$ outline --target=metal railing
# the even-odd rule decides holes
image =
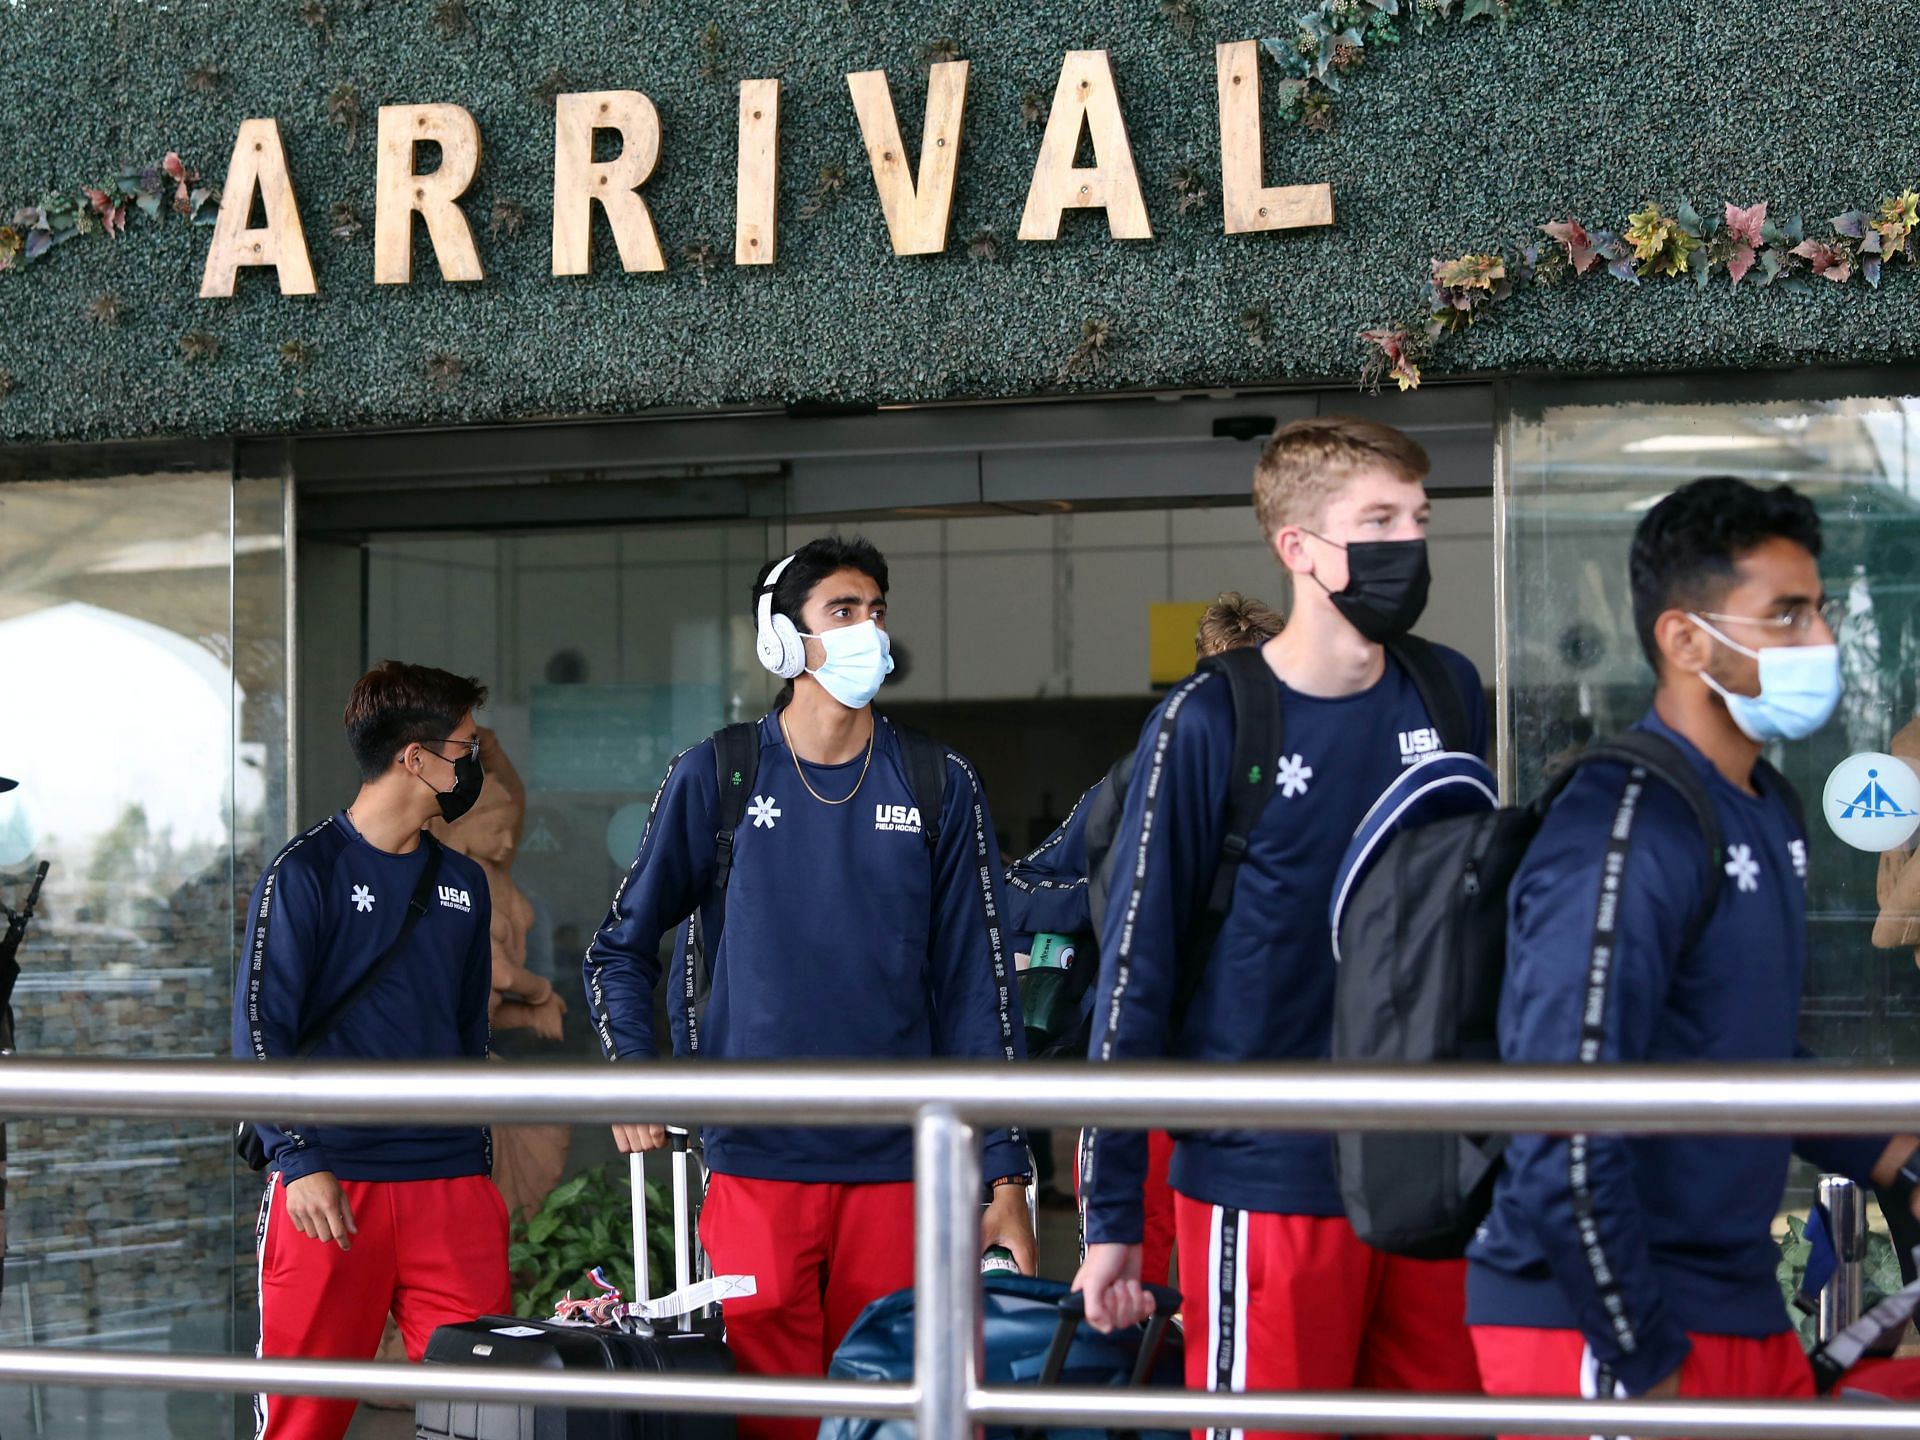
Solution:
[[[1862,1189],[1848,1178],[1836,1175],[1823,1175],[1816,1184],[1816,1202],[1829,1234],[1836,1264],[1830,1281],[1819,1291],[1816,1303],[1816,1336],[1823,1344],[1859,1318],[1863,1308],[1867,1227]]]
[[[371,1398],[477,1399],[586,1408],[913,1420],[920,1440],[966,1440],[976,1424],[1381,1433],[1687,1436],[1777,1440],[1920,1434],[1920,1406],[1867,1402],[1575,1401],[1344,1393],[1244,1393],[982,1386],[979,1379],[979,1123],[1304,1130],[1821,1134],[1905,1131],[1920,1122],[1920,1071],[1823,1069],[1809,1066],[1702,1068],[1445,1067],[1414,1071],[1328,1065],[1007,1067],[944,1064],[807,1067],[754,1065],[263,1065],[229,1062],[96,1062],[0,1058],[0,1113],[226,1121],[243,1114],[338,1123],[615,1122],[656,1115],[687,1124],[910,1125],[914,1128],[917,1315],[914,1374],[910,1384],[881,1384],[737,1377],[580,1376],[538,1371],[33,1348],[0,1349],[0,1381]]]

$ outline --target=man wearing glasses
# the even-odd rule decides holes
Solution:
[[[452,822],[471,808],[483,784],[474,712],[487,698],[477,679],[388,660],[355,684],[343,720],[363,781],[352,804],[288,844],[255,886],[234,1005],[233,1052],[238,1058],[406,1061],[485,1058],[491,981],[490,904],[485,875],[473,860],[442,847],[422,829],[436,815]],[[363,1127],[256,1122],[253,1127],[269,1173],[257,1230],[262,1356],[372,1359],[391,1311],[416,1362],[435,1326],[508,1310],[507,1211],[491,1179],[491,1139],[485,1127]],[[339,1440],[351,1422],[356,1401],[256,1396],[256,1440]]]
[[[1721,833],[1716,854],[1678,789],[1603,762],[1584,767],[1555,801],[1512,884],[1500,1036],[1501,1060],[1518,1063],[1738,1065],[1794,1059],[1807,950],[1808,836],[1796,800],[1761,751],[1808,738],[1828,720],[1843,690],[1829,604],[1822,598],[1820,523],[1811,502],[1785,486],[1764,491],[1731,477],[1702,479],[1661,500],[1638,526],[1630,561],[1635,628],[1658,683],[1641,730],[1667,741],[1700,776]],[[1815,1380],[1782,1303],[1772,1231],[1793,1155],[1914,1201],[1920,1154],[1916,1137],[1559,1135],[1516,1135],[1509,1144],[1492,1211],[1470,1250],[1466,1314],[1489,1395],[1810,1399]]]

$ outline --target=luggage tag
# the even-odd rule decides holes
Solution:
[[[626,1307],[628,1315],[651,1320],[674,1318],[701,1310],[717,1302],[750,1297],[757,1294],[757,1279],[749,1275],[719,1275],[680,1289],[657,1299],[638,1301]]]
[[[718,1275],[692,1284],[692,1235],[690,1211],[690,1135],[685,1129],[669,1126],[674,1152],[675,1267],[677,1287],[671,1294],[655,1299],[648,1292],[648,1260],[643,1241],[647,1233],[645,1181],[641,1156],[637,1151],[629,1154],[633,1232],[635,1239],[634,1265],[639,1295],[621,1309],[621,1323],[636,1327],[667,1319],[683,1319],[682,1329],[692,1329],[687,1318],[721,1300],[745,1298],[757,1294],[757,1279],[747,1275]]]

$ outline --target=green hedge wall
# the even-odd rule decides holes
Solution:
[[[268,271],[246,274],[233,301],[196,298],[210,229],[138,221],[118,242],[87,236],[0,280],[0,365],[15,381],[0,407],[0,440],[361,428],[796,401],[875,402],[1351,379],[1363,357],[1354,332],[1418,308],[1429,258],[1507,240],[1569,213],[1611,228],[1644,200],[1768,202],[1825,234],[1825,217],[1898,191],[1920,174],[1920,13],[1797,0],[1752,7],[1604,0],[1529,7],[1510,28],[1453,24],[1375,54],[1339,97],[1330,135],[1269,121],[1269,178],[1333,183],[1340,221],[1320,232],[1229,237],[1220,233],[1213,43],[1291,31],[1301,0],[1202,1],[1191,37],[1152,0],[1055,0],[1035,6],[962,7],[916,0],[469,0],[470,30],[446,39],[433,0],[330,0],[331,36],[304,23],[299,0],[0,0],[0,214],[174,150],[216,180],[244,116],[276,115],[287,145],[322,294],[282,299]],[[1523,295],[1446,351],[1428,374],[1736,367],[1907,358],[1920,354],[1920,276],[1893,266],[1883,288],[1623,285],[1605,278]],[[639,88],[660,108],[664,154],[647,192],[672,267],[666,275],[621,274],[602,223],[594,276],[561,280],[548,274],[553,115],[539,88],[558,70],[572,89]],[[371,284],[374,109],[381,103],[463,103],[480,121],[487,155],[466,205],[489,275],[478,287],[441,283],[420,239],[412,287]],[[1050,95],[1062,52],[1077,46],[1110,50],[1157,240],[1117,244],[1097,212],[1070,212],[1058,244],[1013,240],[1043,126],[1022,124],[1022,95]],[[942,257],[892,256],[843,78],[850,69],[886,67],[914,155],[925,88],[917,53],[945,38],[974,63],[951,245]],[[769,269],[732,266],[735,80],[783,77],[780,263]],[[1091,318],[1112,327],[1097,369],[1062,382],[1059,371]],[[323,107],[338,82],[356,87],[365,111],[353,153]],[[799,218],[825,164],[844,167],[846,188],[817,218]],[[1205,176],[1209,201],[1181,216],[1171,176],[1183,164]],[[486,234],[498,199],[526,207],[517,236]],[[329,211],[344,200],[367,227],[351,240],[329,235]],[[117,324],[89,319],[89,302],[109,291],[123,303]],[[217,357],[185,358],[186,331],[217,335]],[[1264,344],[1252,343],[1240,317],[1257,304],[1270,313]],[[722,255],[705,276],[680,250],[702,240]],[[968,238],[992,228],[998,257],[969,258]],[[283,366],[279,347],[295,339],[312,347],[308,364]],[[462,361],[460,374],[429,376],[433,354]],[[189,81],[208,62],[223,72],[208,93]]]

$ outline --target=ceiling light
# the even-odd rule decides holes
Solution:
[[[1747,434],[1669,434],[1653,436],[1627,443],[1622,449],[1628,453],[1683,453],[1711,450],[1746,450],[1774,448],[1783,443],[1775,437]]]

